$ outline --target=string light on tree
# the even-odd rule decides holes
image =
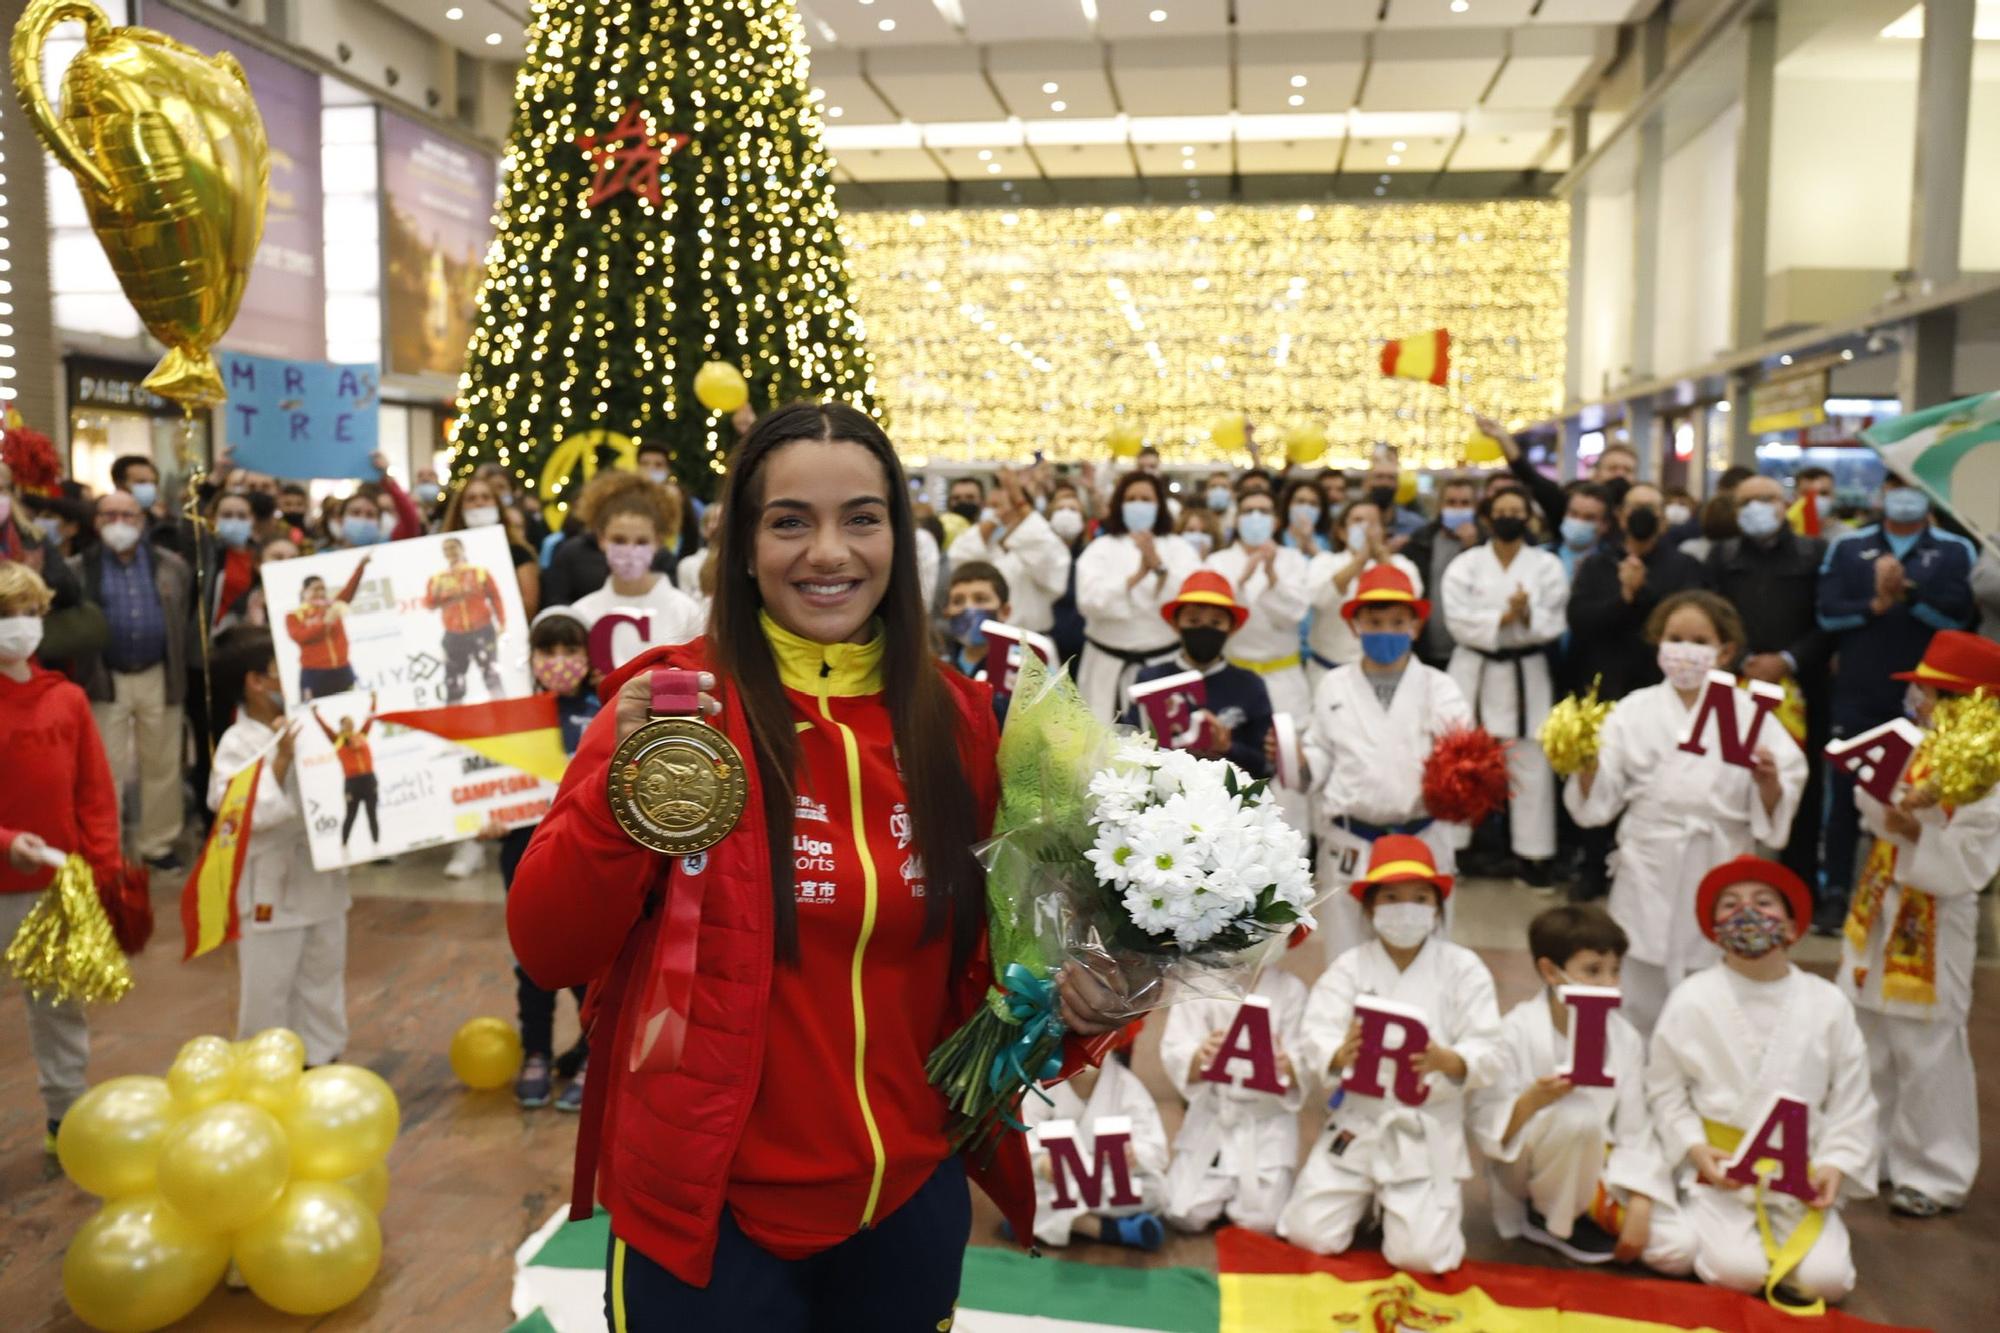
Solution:
[[[862,322],[849,301],[844,249],[799,16],[791,0],[534,0],[506,156],[496,232],[457,404],[454,468],[462,473],[490,460],[506,467],[526,486],[540,486],[544,461],[573,434],[663,440],[673,448],[677,475],[697,493],[711,493],[734,433],[726,420],[700,406],[692,390],[695,373],[709,361],[725,361],[744,373],[757,408],[799,397],[836,397],[872,410],[875,388]],[[561,506],[574,497],[578,475],[564,467],[542,498]]]

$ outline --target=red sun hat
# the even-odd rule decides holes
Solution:
[[[1894,680],[1924,684],[1940,690],[1958,694],[1968,694],[1982,687],[2000,694],[2000,645],[1977,634],[1956,630],[1942,630],[1933,636],[1919,665],[1911,671],[1893,673]]]
[[[1760,883],[1775,889],[1785,897],[1790,908],[1794,941],[1802,936],[1812,921],[1813,905],[1810,891],[1798,875],[1782,864],[1755,856],[1743,855],[1714,867],[1700,880],[1695,907],[1699,928],[1711,942],[1715,941],[1715,908],[1722,892],[1729,887],[1745,883]]]
[[[1249,618],[1250,611],[1235,600],[1232,587],[1227,577],[1214,571],[1202,569],[1190,574],[1183,583],[1177,597],[1162,608],[1162,618],[1170,624],[1174,623],[1177,612],[1184,606],[1195,605],[1217,606],[1229,611],[1233,620],[1233,630],[1240,629]]]
[[[1428,619],[1431,607],[1429,601],[1416,596],[1410,580],[1400,569],[1388,564],[1379,564],[1364,571],[1357,580],[1354,595],[1341,606],[1342,618],[1351,622],[1362,608],[1371,605],[1398,604],[1410,606],[1421,621]]]
[[[1438,873],[1430,846],[1420,838],[1411,835],[1387,834],[1376,839],[1372,845],[1368,869],[1364,877],[1351,883],[1350,892],[1357,901],[1362,900],[1369,889],[1381,884],[1412,881],[1429,883],[1438,890],[1441,901],[1450,897],[1454,877]]]

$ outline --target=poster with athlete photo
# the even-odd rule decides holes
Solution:
[[[532,692],[527,625],[504,532],[495,526],[320,554],[263,566],[262,578],[288,711],[300,724],[296,758],[314,865],[325,870],[472,837],[493,817],[509,827],[535,822],[553,798],[555,786],[435,735],[377,721],[378,714],[522,697]]]

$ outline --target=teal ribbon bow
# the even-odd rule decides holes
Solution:
[[[1052,1033],[1059,1035],[1064,1027],[1057,1006],[1056,986],[1051,976],[1038,976],[1034,970],[1018,962],[1007,965],[1002,978],[1005,1004],[1010,1017],[1020,1025],[1020,1035],[994,1055],[988,1078],[990,1091],[998,1092],[1008,1085],[1033,1089],[1046,1103],[1054,1104],[1035,1084],[1058,1075],[1064,1065],[1059,1047],[1050,1051],[1035,1073],[1030,1073],[1026,1065],[1044,1039]],[[1008,1113],[1003,1104],[1001,1116],[1011,1128],[1024,1131],[1027,1127]]]

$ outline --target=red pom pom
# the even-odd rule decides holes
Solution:
[[[0,439],[0,461],[4,461],[12,472],[17,489],[22,492],[43,495],[54,495],[58,493],[61,476],[59,463],[55,449],[49,438],[23,425],[8,428]]]
[[[1422,793],[1428,813],[1436,820],[1475,826],[1505,805],[1510,794],[1505,745],[1481,728],[1460,728],[1440,735],[1426,761],[1422,781]]]

